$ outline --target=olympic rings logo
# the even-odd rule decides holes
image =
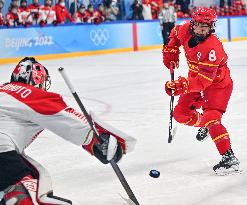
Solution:
[[[103,46],[106,44],[109,39],[110,35],[108,30],[106,29],[99,29],[95,30],[91,30],[90,33],[90,38],[91,40],[94,44],[96,46],[102,45]]]

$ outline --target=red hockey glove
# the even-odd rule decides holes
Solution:
[[[175,65],[174,66],[178,68],[179,66],[179,54],[180,52],[178,47],[168,46],[164,45],[163,48],[162,52],[163,54],[163,62],[165,66],[169,69],[170,69],[170,67],[171,63]]]
[[[167,81],[165,85],[165,90],[168,95],[171,96],[171,95],[176,96],[181,94],[185,94],[188,93],[188,81],[187,79],[183,77],[179,77],[178,80],[172,81]]]

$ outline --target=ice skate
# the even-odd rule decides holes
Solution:
[[[239,162],[237,158],[234,155],[233,151],[230,149],[223,155],[221,160],[218,164],[213,167],[213,169],[217,175],[221,175],[222,176],[232,174],[239,173],[242,171],[239,168]]]
[[[197,140],[202,142],[203,141],[204,141],[210,136],[207,128],[205,127],[203,127],[199,129],[197,134],[196,137]]]

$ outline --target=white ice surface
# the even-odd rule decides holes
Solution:
[[[169,98],[164,91],[164,83],[171,78],[169,73],[162,64],[162,56],[160,50],[119,54],[103,55],[59,60],[41,61],[49,69],[52,80],[52,91],[61,93],[68,104],[78,107],[57,70],[60,65],[65,68],[76,89],[87,109],[92,110],[104,120],[119,129],[123,130],[138,140],[135,150],[124,157],[119,166],[140,203],[146,205],[247,205],[247,137],[246,133],[247,115],[247,42],[224,43],[225,48],[229,56],[229,65],[234,83],[234,89],[227,112],[223,118],[223,123],[227,128],[231,137],[232,147],[241,163],[241,168],[245,171],[240,175],[222,177],[214,175],[212,168],[221,159],[213,142],[209,139],[202,143],[196,141],[195,136],[197,129],[179,125],[177,135],[172,143],[168,145]],[[122,205],[126,204],[121,197],[128,198],[110,165],[103,165],[79,147],[67,143],[50,132],[46,131],[26,150],[28,154],[46,167],[52,176],[55,195],[71,199],[75,204],[86,205]],[[0,83],[8,81],[14,65],[0,65]],[[183,55],[181,55],[180,69],[175,71],[175,75],[186,75],[188,69]],[[158,179],[151,178],[148,172],[152,169],[160,170],[161,174]]]

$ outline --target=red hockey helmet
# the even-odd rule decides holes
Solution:
[[[190,22],[191,26],[191,32],[194,39],[198,43],[203,41],[210,36],[210,34],[215,32],[215,23],[217,19],[217,15],[215,11],[213,9],[204,7],[198,7],[192,14],[192,18]],[[198,28],[205,28],[202,30],[203,29],[199,29],[202,31],[198,32]],[[207,26],[208,28],[207,30],[206,28]]]
[[[44,66],[37,62],[34,58],[30,57],[26,57],[20,61],[12,73],[11,78],[11,82],[20,82],[31,85],[44,90],[48,90],[50,87],[50,82],[51,84],[50,77],[48,71]]]
[[[215,23],[217,19],[217,15],[215,11],[213,9],[204,7],[198,7],[192,14],[192,21],[200,23],[204,23],[210,25],[214,24]]]

